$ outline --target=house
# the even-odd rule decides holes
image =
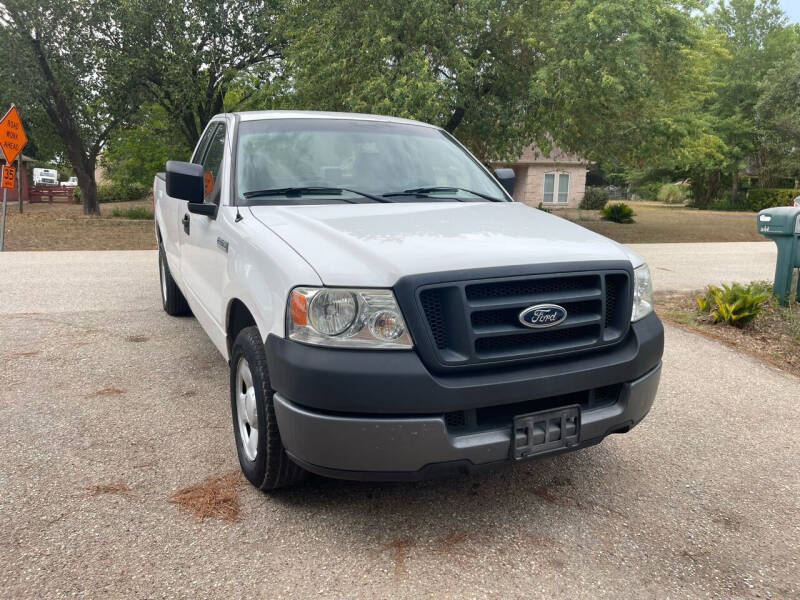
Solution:
[[[516,182],[514,192],[514,200],[536,207],[541,203],[545,208],[577,208],[584,195],[588,163],[577,156],[563,151],[555,145],[547,156],[535,145],[527,146],[518,159],[510,163],[492,163],[495,167],[504,166],[513,168],[516,175]]]

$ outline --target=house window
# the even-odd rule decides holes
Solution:
[[[553,203],[566,204],[568,200],[569,182],[569,173],[545,173],[544,178],[543,203]]]

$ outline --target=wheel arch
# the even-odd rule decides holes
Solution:
[[[233,344],[239,333],[246,327],[255,326],[259,329],[259,334],[261,334],[261,330],[254,314],[245,303],[245,302],[238,298],[232,298],[228,304],[226,319],[226,336],[228,355],[230,357]]]

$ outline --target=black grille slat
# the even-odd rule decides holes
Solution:
[[[443,350],[447,345],[447,338],[445,330],[441,293],[439,290],[425,290],[420,295],[420,299],[424,311],[436,345],[438,349]]]
[[[486,337],[477,339],[475,343],[475,350],[478,355],[489,354],[497,354],[504,355],[523,348],[529,353],[539,354],[560,352],[568,348],[586,346],[594,343],[599,334],[600,327],[591,325],[576,328],[553,330],[545,330],[535,333],[524,333],[494,337]]]
[[[466,296],[469,301],[493,298],[505,298],[517,296],[533,296],[547,294],[567,294],[572,291],[587,289],[596,286],[597,278],[593,276],[553,279],[538,279],[493,283],[475,284],[466,286]]]
[[[533,359],[585,350],[619,341],[627,330],[630,314],[630,275],[621,269],[607,272],[596,271],[518,276],[501,279],[464,281],[427,285],[417,296],[436,350],[437,361],[442,365],[466,366],[499,361]],[[519,321],[520,312],[529,306],[542,303],[554,303],[567,310],[567,319],[551,328],[529,328]]]

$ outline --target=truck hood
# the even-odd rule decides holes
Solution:
[[[407,275],[465,269],[550,263],[607,260],[630,260],[635,268],[643,261],[638,255],[615,242],[561,218],[518,203],[431,203],[347,204],[275,207],[270,205],[249,207],[252,215],[279,236],[310,264],[326,285],[378,287],[390,287],[400,278]]]

